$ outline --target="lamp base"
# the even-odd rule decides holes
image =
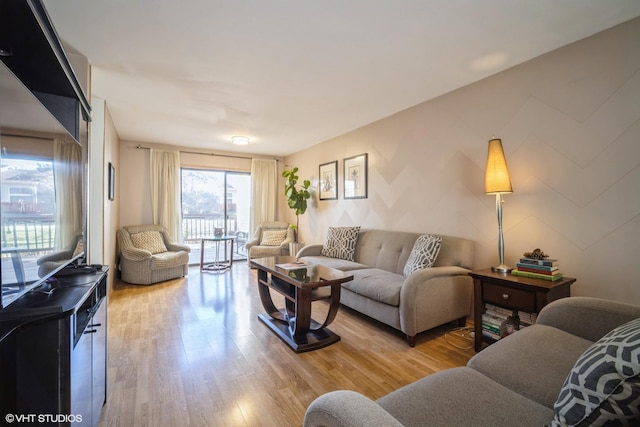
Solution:
[[[506,274],[510,273],[510,272],[514,269],[503,264],[499,264],[501,265],[491,267],[492,271],[497,273]]]

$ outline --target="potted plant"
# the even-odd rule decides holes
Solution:
[[[308,190],[311,183],[309,180],[304,180],[301,186],[297,187],[299,176],[296,174],[300,168],[296,167],[290,167],[290,169],[282,171],[282,176],[286,179],[285,184],[285,191],[284,193],[287,199],[288,206],[295,211],[296,217],[296,225],[292,226],[294,233],[294,243],[290,244],[290,253],[293,257],[302,245],[298,240],[299,216],[305,213],[307,209],[307,200],[312,196]]]

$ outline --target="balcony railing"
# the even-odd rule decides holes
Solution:
[[[16,249],[21,252],[36,252],[50,251],[54,249],[55,229],[55,222],[52,214],[43,215],[38,214],[12,213],[2,212],[1,244],[3,248],[11,248]]]

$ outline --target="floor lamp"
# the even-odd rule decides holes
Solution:
[[[493,137],[488,144],[488,152],[485,179],[485,194],[490,195],[496,194],[496,209],[498,224],[498,241],[499,265],[491,268],[494,272],[507,273],[513,270],[504,264],[504,243],[502,225],[502,212],[503,194],[513,193],[506,161],[503,150],[501,139]]]

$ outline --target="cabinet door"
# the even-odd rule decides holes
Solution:
[[[101,411],[106,399],[106,360],[107,338],[107,306],[106,299],[103,299],[98,310],[96,312],[91,323],[96,331],[93,335],[93,383],[92,402],[94,425],[97,425]]]
[[[92,381],[92,337],[94,334],[93,329],[90,325],[85,328],[82,335],[73,349],[71,355],[71,409],[70,413],[77,417],[82,416],[82,421],[74,423],[74,426],[92,426],[92,410],[91,403]]]

